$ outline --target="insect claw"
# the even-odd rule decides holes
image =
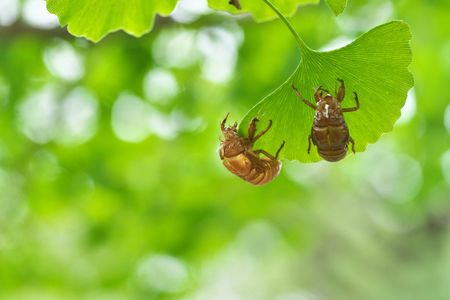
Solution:
[[[281,145],[277,151],[275,157],[275,159],[278,159],[279,154],[285,145],[285,142],[284,139]]]
[[[224,131],[225,129],[226,122],[230,113],[231,112],[228,112],[225,117],[221,124],[221,130]]]

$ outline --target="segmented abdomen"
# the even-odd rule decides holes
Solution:
[[[313,141],[317,148],[319,155],[326,160],[332,162],[337,161],[345,157],[347,153],[349,137],[349,131],[343,117],[335,119],[329,119],[315,120],[313,124],[311,135]]]
[[[248,182],[255,185],[262,185],[267,183],[271,181],[279,174],[281,167],[281,162],[276,160],[272,160],[264,158],[260,158],[247,153],[243,153],[236,156],[224,158],[223,162],[224,166],[230,171]]]

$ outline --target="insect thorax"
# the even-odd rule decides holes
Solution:
[[[339,119],[342,117],[342,113],[338,102],[333,97],[333,101],[328,101],[322,100],[317,103],[317,109],[315,115],[315,119],[319,121],[325,119]]]
[[[238,136],[236,136],[222,141],[221,146],[223,152],[222,152],[224,157],[232,157],[240,154],[241,153],[246,152],[248,149],[248,143],[246,139]]]

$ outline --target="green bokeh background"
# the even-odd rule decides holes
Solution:
[[[196,299],[355,300],[450,299],[450,96],[446,89],[450,80],[450,1],[349,0],[347,10],[336,19],[326,5],[300,7],[292,22],[305,41],[315,49],[340,45],[377,25],[393,19],[403,19],[411,25],[415,85],[399,123],[366,151],[334,164],[323,162],[312,164],[284,161],[282,172],[275,182],[256,188],[234,176],[222,166],[217,151],[220,136],[219,123],[228,111],[232,120],[239,120],[254,104],[284,81],[296,67],[299,53],[293,38],[280,21],[257,24],[247,17],[234,18],[222,13],[205,12],[182,22],[169,18],[158,18],[154,31],[138,39],[116,32],[97,44],[70,36],[64,29],[35,27],[24,17],[0,27],[0,299]],[[164,74],[157,83],[149,86],[149,74]]]

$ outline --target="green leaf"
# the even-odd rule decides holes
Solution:
[[[327,2],[331,9],[332,9],[336,16],[342,13],[344,10],[347,4],[347,0],[327,0]]]
[[[121,30],[138,37],[150,31],[153,27],[154,19],[156,14],[167,16],[172,12],[178,0],[163,0],[159,1],[149,0],[71,0],[47,0],[47,7],[48,11],[58,16],[60,24],[63,26],[67,25],[69,32],[73,35],[80,37],[84,37],[95,42],[99,41],[107,34],[114,31]],[[230,5],[228,0],[208,0],[209,4],[212,9],[223,10],[234,13],[241,13],[250,12],[257,21],[265,21],[273,19],[276,15],[272,9],[265,4],[263,0],[240,0],[242,10],[237,10],[234,6]],[[297,11],[298,5],[315,4],[320,0],[274,0],[273,3],[284,15],[291,16]],[[326,0],[336,15],[342,12],[346,4],[346,0]]]
[[[258,21],[266,21],[274,19],[276,16],[275,12],[269,7],[265,4],[263,0],[239,0],[242,8],[241,10],[236,9],[234,6],[230,5],[228,0],[208,0],[209,6],[214,9],[227,11],[231,13],[245,13],[250,12],[254,19]],[[272,3],[286,16],[290,16],[294,15],[300,5],[313,4],[319,3],[319,0],[273,0]],[[339,0],[328,0],[331,1],[341,1]]]
[[[340,49],[328,52],[318,52],[305,48],[299,65],[289,79],[249,111],[240,124],[239,133],[246,135],[247,125],[253,117],[257,117],[261,120],[259,125],[261,129],[266,126],[269,120],[273,120],[273,125],[269,132],[259,140],[255,146],[274,153],[284,139],[287,143],[280,156],[290,160],[298,160],[302,162],[315,162],[321,159],[318,155],[316,149],[312,149],[310,154],[307,153],[308,140],[315,112],[298,99],[291,87],[293,83],[307,99],[314,102],[313,97],[314,91],[319,85],[334,92],[338,77],[344,79],[346,86],[346,95],[341,107],[353,107],[355,104],[352,93],[357,91],[360,101],[360,110],[344,114],[351,135],[355,141],[356,151],[361,152],[365,150],[367,144],[376,142],[382,134],[392,130],[395,121],[399,118],[401,109],[405,102],[408,90],[413,86],[413,77],[407,69],[412,60],[412,56],[409,43],[411,35],[408,25],[401,21],[394,21],[375,28],[360,37],[352,43]]]
[[[169,14],[174,8],[177,0],[161,0],[157,1],[151,0],[81,0],[47,0],[47,7],[48,11],[58,16],[61,25],[68,25],[68,31],[75,36],[83,36],[93,41],[98,41],[108,33],[119,30],[123,30],[128,33],[135,36],[140,36],[150,31],[153,26],[155,16],[157,13],[164,16]]]

